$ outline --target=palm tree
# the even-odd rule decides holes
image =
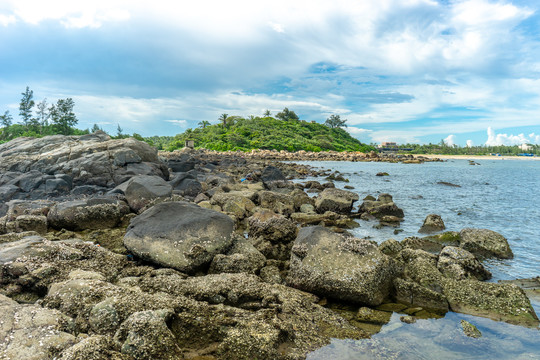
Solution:
[[[202,127],[203,129],[207,126],[210,125],[210,122],[205,120],[203,121],[202,121],[198,123],[199,127]]]
[[[263,115],[266,117],[270,117],[271,116],[271,112],[268,108],[267,111],[266,109]]]
[[[223,127],[226,127],[226,121],[228,117],[228,114],[224,113],[217,119],[220,120],[222,123]]]

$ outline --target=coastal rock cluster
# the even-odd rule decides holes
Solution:
[[[275,162],[282,157],[279,152],[223,153],[189,150],[159,154],[151,147],[134,139],[112,140],[102,133],[76,137],[19,138],[0,147],[0,359],[27,359],[301,359],[333,338],[367,338],[389,320],[392,311],[407,311],[407,321],[443,314],[451,310],[527,326],[538,326],[538,319],[523,289],[511,283],[484,283],[491,275],[480,262],[489,257],[508,259],[513,255],[504,236],[486,229],[464,229],[460,232],[437,233],[441,224],[434,216],[435,235],[377,242],[352,237],[347,230],[359,225],[355,219],[380,222],[383,227],[401,222],[405,215],[389,194],[365,198],[360,205],[357,193],[336,188],[333,182],[304,181],[295,183],[289,180],[310,176],[329,177],[329,173],[294,164]],[[382,160],[377,154],[361,154],[338,155],[347,161]],[[336,311],[336,303],[356,308],[353,312]],[[386,160],[425,161],[410,157]],[[329,153],[318,159],[332,159],[337,154]]]

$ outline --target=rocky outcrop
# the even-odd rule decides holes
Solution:
[[[494,257],[504,259],[509,259],[513,258],[513,254],[505,237],[494,231],[486,229],[475,229],[467,228],[460,231],[460,247],[476,255],[484,257]]]
[[[15,185],[23,192],[29,192],[39,188],[44,185],[43,191],[46,191],[48,180],[62,180],[68,185],[96,185],[104,187],[112,187],[121,183],[136,175],[155,175],[167,179],[169,175],[167,169],[158,158],[156,150],[145,143],[132,138],[115,140],[111,140],[109,136],[102,132],[98,132],[93,134],[80,136],[67,136],[57,135],[34,139],[21,137],[4,144],[0,145],[0,173],[12,172],[20,175],[13,180]],[[58,190],[67,187],[62,182],[49,182],[49,188]],[[53,178],[44,178],[36,174],[53,175]],[[62,174],[67,177],[55,177],[54,174]],[[28,174],[32,174],[33,179],[28,178]]]
[[[473,254],[459,247],[447,246],[440,252],[437,267],[441,273],[447,277],[459,280],[473,278],[481,281],[490,279],[492,275],[476,258]]]
[[[135,176],[117,187],[116,189],[125,195],[126,200],[133,211],[138,212],[151,202],[153,200],[163,198],[170,197],[172,193],[172,186],[158,176],[141,175],[139,176]]]
[[[429,214],[424,221],[423,225],[422,226],[418,232],[421,233],[427,233],[427,234],[441,231],[445,229],[446,228],[442,219],[440,215],[434,214]]]
[[[366,240],[351,238],[345,238],[325,228],[317,226],[300,229],[292,250],[289,276],[287,281],[290,286],[320,295],[339,300],[368,305],[379,305],[389,295],[395,270],[392,260],[378,250],[377,246]]]
[[[192,273],[209,265],[215,255],[226,252],[232,244],[232,234],[234,223],[229,217],[216,211],[202,208],[196,205],[185,202],[165,202],[154,206],[132,220],[124,238],[124,244],[128,250],[140,258],[160,265],[174,268],[185,272]]]

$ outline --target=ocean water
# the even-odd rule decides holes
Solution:
[[[487,260],[484,264],[493,274],[492,281],[540,276],[540,161],[522,160],[478,160],[480,165],[471,166],[467,160],[450,160],[446,162],[412,164],[365,162],[300,162],[317,168],[338,171],[349,179],[349,183],[336,182],[336,187],[353,186],[362,200],[366,195],[391,194],[396,204],[404,210],[404,220],[400,227],[403,231],[395,236],[393,228],[374,229],[375,222],[357,220],[361,226],[351,231],[356,237],[367,237],[379,243],[391,238],[399,241],[408,236],[422,236],[418,231],[427,215],[433,213],[441,216],[448,230],[458,231],[467,227],[491,229],[498,232],[507,238],[514,255],[514,260]],[[418,320],[415,324],[404,324],[399,319],[400,314],[394,314],[390,322],[369,340],[334,340],[331,345],[313,352],[308,359],[506,359],[540,359],[540,333],[538,329],[529,329],[487,319],[449,312],[443,319]],[[460,332],[460,319],[465,319],[476,325],[484,335],[481,339],[469,339]],[[540,315],[540,302],[532,301],[535,311]],[[445,181],[461,187],[454,187],[438,184]],[[323,183],[323,178],[308,178],[300,181],[317,180]],[[377,172],[387,172],[389,176],[377,177]]]

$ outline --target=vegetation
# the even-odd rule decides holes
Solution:
[[[172,141],[164,145],[164,149],[171,151],[183,147],[186,140],[194,140],[196,147],[204,148],[221,151],[232,150],[247,151],[253,149],[269,149],[295,151],[303,150],[310,151],[323,151],[327,150],[346,151],[370,151],[374,148],[364,144],[352,137],[345,131],[337,126],[332,128],[318,123],[298,120],[298,116],[292,111],[286,108],[282,112],[278,113],[275,118],[269,116],[261,117],[252,116],[248,118],[223,114],[219,117],[219,124],[211,125],[199,123],[200,127],[195,129],[189,129],[182,134],[176,135]]]
[[[537,155],[540,155],[540,145],[535,145],[529,144],[530,149],[526,150],[521,149],[518,145],[510,146],[503,145],[493,146],[479,146],[463,147],[455,145],[449,146],[442,141],[437,144],[425,144],[421,145],[417,144],[410,144],[400,145],[401,149],[411,149],[402,153],[423,154],[448,155],[483,155],[496,154],[514,156],[525,153]]]

